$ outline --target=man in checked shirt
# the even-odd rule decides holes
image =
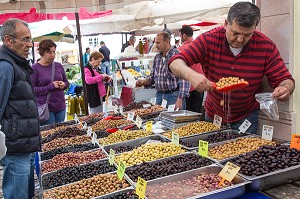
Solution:
[[[185,109],[185,98],[189,96],[190,83],[187,81],[177,77],[171,73],[168,69],[167,63],[173,55],[180,53],[176,48],[170,45],[170,40],[171,38],[169,34],[165,32],[162,32],[156,35],[155,42],[156,46],[159,53],[154,57],[153,68],[149,79],[139,80],[135,83],[137,87],[146,86],[150,86],[154,84],[157,91],[156,96],[156,104],[161,104],[164,98],[167,102],[167,106],[175,104],[175,109]]]

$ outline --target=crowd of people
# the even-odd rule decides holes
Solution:
[[[261,92],[263,77],[267,76],[270,86],[274,89],[272,97],[282,101],[288,100],[295,88],[295,81],[284,63],[274,42],[256,29],[261,17],[259,7],[249,2],[238,2],[231,7],[223,26],[215,28],[198,36],[194,41],[193,38],[193,28],[184,25],[180,30],[181,45],[171,46],[171,36],[165,32],[157,33],[154,42],[157,53],[153,61],[153,69],[148,79],[137,80],[136,87],[155,85],[156,93],[156,103],[161,104],[163,100],[167,100],[167,106],[174,104],[176,109],[185,109],[197,112],[201,112],[204,91],[208,93],[205,102],[205,121],[212,121],[215,114],[223,117],[223,122],[230,123],[232,129],[236,129],[247,119],[252,124],[248,130],[251,134],[257,132],[259,104],[255,99],[255,94]],[[34,194],[34,157],[36,152],[41,151],[41,141],[40,126],[65,120],[66,108],[64,91],[69,85],[63,66],[55,60],[56,43],[49,39],[45,39],[40,42],[37,50],[42,58],[30,67],[27,60],[30,50],[33,46],[31,33],[27,23],[18,19],[9,19],[2,26],[1,38],[3,42],[0,52],[0,126],[0,142],[1,162],[4,168],[2,187],[4,198],[10,199],[25,198],[32,198]],[[92,52],[87,47],[83,57],[85,79],[87,86],[87,99],[91,113],[102,112],[107,90],[107,84],[111,81],[110,50],[102,40],[100,50]],[[231,92],[230,111],[230,117],[227,117],[222,104],[223,94],[214,89],[213,83],[224,77],[234,76],[246,79],[249,83],[249,86]],[[48,102],[49,119],[43,121],[39,119],[38,107]],[[129,46],[134,46],[136,38],[132,35],[122,47],[122,52]],[[151,45],[144,39],[143,53],[148,53]]]

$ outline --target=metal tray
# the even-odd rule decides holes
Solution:
[[[164,161],[178,156],[182,156],[190,154],[193,154],[199,157],[200,158],[202,157],[199,154],[192,151],[190,152],[188,152],[180,154],[173,156],[168,157],[156,160],[148,162],[146,163],[153,164],[158,163]],[[126,174],[127,176],[130,184],[134,186],[136,186],[136,182],[135,182]],[[209,158],[207,158],[211,163],[211,165],[216,163],[215,161]],[[142,163],[134,165],[135,166],[137,166],[141,164]],[[128,167],[125,169],[130,168],[134,166],[132,166]],[[198,169],[197,167],[196,169],[192,169],[194,170]],[[189,170],[187,171],[191,171],[193,170]],[[171,174],[174,175],[176,174]],[[167,175],[170,176],[172,175]],[[163,176],[166,177],[168,176]],[[126,171],[124,172],[126,173]],[[185,172],[187,172],[186,170]],[[180,173],[182,173],[181,171]],[[179,174],[178,172],[177,174]]]
[[[92,198],[95,199],[107,199],[107,198],[115,196],[116,194],[125,193],[132,191],[134,191],[136,190],[132,187],[128,187],[130,188],[127,188],[120,190],[107,194],[97,197]]]
[[[41,161],[39,162],[40,174],[42,176],[45,174],[52,173],[61,169],[65,169],[63,168],[61,168],[57,170],[49,172],[43,173],[42,170],[42,163],[44,163],[50,161],[51,159],[43,161]],[[108,156],[104,149],[101,147],[99,147],[99,148],[87,151],[83,151],[86,152],[92,152],[100,149],[106,157],[101,159],[98,159],[101,160],[106,159]],[[82,164],[76,165],[79,166],[84,165],[90,163],[97,161],[98,161],[98,160],[94,160],[96,161],[89,162]]]
[[[207,138],[208,136],[218,134],[222,132],[234,132],[238,133],[239,131],[231,129],[226,129],[228,130],[220,130],[208,133],[194,135],[194,136],[187,137],[183,137],[179,140],[189,143],[197,143],[200,141],[198,140],[203,140]],[[189,150],[193,150],[198,149],[198,146],[194,147],[190,147],[186,146],[181,143],[180,144],[184,146]],[[242,137],[251,135],[247,133],[240,133],[244,135]],[[219,142],[214,142],[216,143],[209,143],[210,146],[212,146]],[[235,139],[230,139],[233,140]],[[230,140],[225,140],[228,141]],[[224,142],[223,140],[222,142]]]
[[[64,167],[63,169],[61,169],[54,171],[46,173],[42,175],[41,176],[41,183],[40,183],[42,191],[43,190],[47,190],[49,189],[44,189],[44,186],[43,179],[46,177],[55,175],[58,171],[65,169]],[[83,167],[88,164],[98,164],[98,163],[107,161],[108,163],[108,158],[104,158],[106,159],[102,159],[88,163],[79,165],[76,167]],[[113,166],[115,169],[115,171],[108,172],[108,173],[112,173],[116,171],[116,167],[114,166]],[[57,187],[52,187],[54,188],[49,188],[52,189]],[[64,185],[60,185],[63,186],[64,186]],[[99,175],[98,173],[97,175]],[[74,183],[73,181],[72,183]],[[64,184],[66,185],[68,184]]]
[[[200,120],[201,113],[198,113],[186,110],[178,110],[180,111],[165,112],[161,113],[161,117],[172,122],[176,122],[174,123],[180,122],[184,122],[191,121]]]
[[[162,142],[170,142],[169,140],[164,137],[163,137],[159,135],[153,135],[149,136],[141,138],[130,140],[123,142],[118,143],[104,146],[104,149],[108,155],[110,152],[111,147],[112,149],[123,146],[132,146],[137,147],[148,142],[148,141],[156,138],[157,139]],[[116,154],[118,154],[117,152]]]
[[[253,134],[249,134],[249,135],[242,137],[226,141],[220,142],[213,144],[209,145],[209,150],[214,147],[217,146],[232,142],[233,142],[239,139],[244,138],[249,138],[254,137],[252,138],[256,137],[261,138],[261,136],[259,135]],[[210,157],[210,158],[216,162],[221,163],[219,162],[225,161],[227,160],[238,156],[241,155],[240,153],[239,155],[233,156],[227,158],[221,159],[217,159]],[[287,141],[279,139],[274,139],[271,141],[275,141],[278,144],[282,144],[287,142]]]
[[[105,196],[107,195],[116,193],[123,190],[126,190],[133,187],[130,186],[124,189],[121,189],[110,193],[108,194],[103,195],[95,197],[93,199],[97,198],[98,199],[100,197]],[[79,183],[77,182],[79,181],[75,182],[64,185],[50,189],[46,190],[48,191],[51,190],[56,189],[67,186],[77,183]],[[129,185],[130,185],[128,178],[125,174],[124,177],[124,178]],[[110,172],[107,174],[117,174],[117,172],[115,171],[114,172]]]
[[[186,122],[177,122],[177,123],[166,120],[165,121],[163,117],[162,120],[161,124],[169,129],[175,129],[188,124],[191,123],[190,121]],[[192,122],[197,122],[201,120],[196,120]]]
[[[192,196],[187,199],[191,199],[202,198],[209,199],[220,199],[220,198],[224,199],[235,198],[239,197],[243,195],[245,191],[245,185],[250,183],[250,182],[237,175],[232,181],[236,184],[235,185],[228,187],[223,188],[213,191],[195,196]],[[203,172],[206,173],[211,173],[216,174],[220,172],[222,168],[220,166],[216,165],[212,165],[208,166],[189,171],[188,171],[181,173],[149,181],[148,180],[147,187],[148,187],[155,184],[161,184],[169,182],[172,182],[185,179],[192,178],[196,175]],[[147,189],[146,191],[146,196],[147,194]]]

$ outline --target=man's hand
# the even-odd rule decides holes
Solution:
[[[179,110],[182,109],[182,99],[181,98],[177,98],[176,103],[175,101],[175,106],[174,110],[179,109]]]
[[[202,92],[208,91],[212,91],[214,88],[211,81],[210,81],[202,74],[198,73],[194,71],[194,72],[190,74],[190,78],[188,80],[197,91]]]
[[[272,96],[274,98],[279,100],[280,101],[284,101],[288,100],[288,99],[294,90],[295,86],[294,82],[292,80],[288,79],[280,83],[280,85],[274,89]]]

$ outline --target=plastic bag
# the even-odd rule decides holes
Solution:
[[[275,120],[279,120],[279,113],[277,104],[277,100],[271,97],[272,95],[272,93],[259,93],[255,95],[256,100],[260,103],[260,108],[270,119]]]

